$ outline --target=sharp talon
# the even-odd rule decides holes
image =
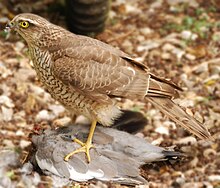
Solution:
[[[84,143],[78,139],[76,138],[72,140],[82,146],[85,146],[85,143]]]
[[[86,154],[88,162],[92,161],[91,160],[90,154],[89,151],[92,147],[93,148],[95,147],[90,143],[84,143],[77,139],[74,139],[74,143],[75,142],[81,145],[82,147],[77,149],[65,156],[64,160],[67,161],[68,161],[71,156],[78,153],[84,152]]]
[[[94,148],[94,145],[92,145],[92,139],[96,125],[97,121],[93,121],[90,129],[89,135],[87,139],[86,143],[84,143],[78,139],[76,137],[73,141],[77,143],[83,147],[77,149],[65,156],[64,160],[67,161],[68,161],[71,156],[77,153],[81,153],[82,152],[86,153],[87,159],[89,163],[91,160],[90,154],[89,151],[91,148]]]

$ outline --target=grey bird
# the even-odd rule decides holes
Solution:
[[[89,149],[95,146],[91,143],[97,122],[101,123],[104,126],[111,126],[116,118],[121,116],[122,112],[116,104],[115,97],[127,98],[132,100],[137,99],[151,102],[154,105],[171,119],[202,139],[211,138],[210,134],[205,126],[186,113],[182,108],[175,104],[172,99],[178,95],[178,91],[182,89],[172,82],[158,76],[152,74],[147,66],[134,60],[131,56],[109,45],[95,39],[84,36],[76,35],[59,26],[53,24],[41,17],[34,14],[25,13],[15,16],[6,28],[15,31],[25,39],[28,45],[33,65],[38,77],[52,96],[66,107],[71,113],[84,115],[93,122],[86,142],[74,139],[81,147],[68,154],[65,158],[67,162],[71,156],[77,153],[82,152],[86,153],[88,161],[90,161]]]
[[[89,164],[82,153],[78,153],[72,156],[68,161],[64,161],[63,158],[66,154],[78,147],[77,143],[71,141],[75,138],[85,141],[89,133],[88,125],[74,124],[68,126],[62,127],[55,130],[46,130],[43,134],[32,136],[32,140],[35,146],[35,152],[30,154],[33,156],[32,162],[37,166],[46,174],[52,175],[51,174],[64,178],[80,182],[91,180],[111,181],[118,183],[131,185],[140,184],[146,184],[147,180],[140,176],[139,168],[144,164],[159,161],[175,159],[184,155],[174,151],[169,151],[151,144],[144,139],[122,131],[106,127],[98,126],[93,139],[93,143],[95,147],[90,150],[91,157],[91,161]],[[132,122],[140,123],[141,125],[142,120],[136,120],[126,116],[129,121],[125,122],[119,121],[113,127],[121,127],[122,123],[126,127],[136,127]],[[128,114],[134,117],[137,114]]]

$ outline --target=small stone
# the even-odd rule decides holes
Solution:
[[[152,33],[153,32],[152,29],[148,28],[150,27],[146,27],[144,28],[140,28],[140,33],[145,36],[146,36]]]
[[[196,59],[196,56],[195,56],[191,54],[187,53],[188,54],[185,54],[186,59],[191,60],[192,61]]]
[[[165,52],[161,54],[161,58],[165,60],[167,60],[171,59],[171,57],[170,53],[165,53]]]
[[[110,10],[108,16],[109,14],[109,19],[112,20],[117,16],[116,12],[112,10]]]
[[[16,167],[20,165],[19,154],[13,149],[15,149],[14,146],[10,149],[5,149],[1,148],[0,153],[0,171],[3,170],[4,172],[4,169],[2,168],[6,167],[6,168],[10,166],[11,167]],[[2,175],[0,172],[0,177],[2,177]],[[4,173],[3,175],[5,175]],[[1,186],[1,182],[0,184]]]
[[[176,48],[175,46],[169,43],[167,43],[163,45],[162,50],[165,51],[171,51]]]
[[[211,175],[208,177],[209,181],[215,182],[219,182],[220,184],[220,175]]]
[[[173,121],[167,120],[165,121],[164,121],[163,125],[166,127],[174,129],[176,129],[176,125]]]
[[[144,61],[143,57],[135,57],[134,60],[138,62],[143,62]]]
[[[55,116],[60,116],[58,115],[62,113],[66,110],[65,109],[62,105],[50,105],[48,108],[53,112]]]
[[[17,130],[16,132],[16,136],[24,136],[25,135],[23,131],[21,130]]]
[[[181,32],[181,37],[186,40],[196,40],[198,37],[198,35],[193,33],[192,32],[188,30],[185,30]]]
[[[203,63],[193,68],[193,70],[196,74],[200,74],[204,72],[208,72],[208,63]]]
[[[0,104],[3,105],[4,105],[9,108],[13,108],[14,106],[14,104],[12,100],[8,97],[4,95],[1,95],[0,98]]]
[[[1,108],[2,112],[2,118],[4,121],[8,121],[7,122],[12,120],[13,113],[13,109],[5,107],[6,106],[2,106]]]
[[[137,47],[137,51],[139,52],[151,50],[159,47],[161,45],[159,44],[161,43],[157,42],[151,40],[147,40],[149,41],[143,42],[145,43]]]
[[[15,43],[15,48],[17,51],[21,51],[25,46],[26,45],[22,42],[19,41]]]
[[[151,9],[156,9],[162,7],[163,1],[164,0],[156,0],[158,1],[153,1],[153,2],[150,6]]]
[[[177,177],[176,180],[176,184],[177,182],[179,186],[180,184],[180,186],[184,184],[185,182],[185,178],[183,177]]]
[[[43,110],[39,112],[36,116],[36,120],[38,121],[47,120],[48,121],[53,119],[56,117],[54,115],[50,113],[46,110]]]
[[[6,78],[11,75],[13,75],[12,71],[4,66],[5,65],[0,62],[0,78],[3,77],[1,78]],[[6,65],[6,60],[5,63]]]
[[[185,30],[181,32],[181,36],[182,38],[187,40],[191,39],[192,33],[191,31]]]
[[[203,187],[208,188],[214,188],[214,187],[211,182],[205,181],[203,181],[203,185],[204,183]]]
[[[190,169],[186,171],[185,170],[184,174],[187,178],[188,175],[188,177],[192,177],[195,172],[194,173],[194,169]]]
[[[30,145],[31,145],[31,142],[30,141],[22,140],[21,140],[19,145],[21,148],[25,148]]]
[[[34,94],[35,92],[36,95],[40,95],[44,93],[45,93],[44,89],[38,86],[31,84],[30,85],[31,92],[32,90]]]
[[[169,131],[168,128],[161,126],[162,127],[157,127],[155,130],[155,132],[157,132],[161,134],[169,135]]]
[[[126,13],[134,13],[138,14],[139,13],[140,15],[141,11],[139,8],[138,8],[134,6],[130,5],[126,3],[125,10],[126,8]]]
[[[197,143],[197,141],[195,137],[189,136],[188,137],[182,138],[179,140],[175,141],[176,144],[189,144],[189,143],[193,145]]]
[[[86,116],[81,115],[77,117],[75,123],[80,124],[90,124],[91,122],[87,119],[89,118],[84,117]]]
[[[190,97],[193,99],[175,99],[174,101],[182,107],[186,108],[193,107],[194,107],[195,103],[194,105],[194,96]]]
[[[152,141],[151,144],[156,145],[160,145],[161,143],[164,139],[161,137],[160,137],[157,139]]]
[[[145,39],[146,38],[142,35],[140,35],[136,37],[136,40],[140,42],[144,41]]]
[[[176,57],[180,60],[185,53],[186,52],[179,48],[174,48],[172,51],[172,53],[176,55]]]
[[[147,116],[152,117],[156,116],[157,114],[158,116],[158,110],[154,109],[149,110],[147,112]]]
[[[182,73],[180,77],[182,81],[186,86],[190,91],[192,87],[193,88],[195,84],[194,82],[189,79],[187,74],[183,73],[183,75]]]

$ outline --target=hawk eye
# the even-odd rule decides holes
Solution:
[[[19,25],[23,28],[28,28],[29,26],[29,22],[27,21],[23,21],[19,22]]]

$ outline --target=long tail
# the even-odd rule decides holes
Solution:
[[[208,139],[212,140],[212,138],[209,132],[205,126],[189,115],[179,106],[172,101],[171,99],[164,97],[153,97],[147,96],[146,99],[150,102],[157,108],[160,110],[172,120],[200,138],[203,139]]]

